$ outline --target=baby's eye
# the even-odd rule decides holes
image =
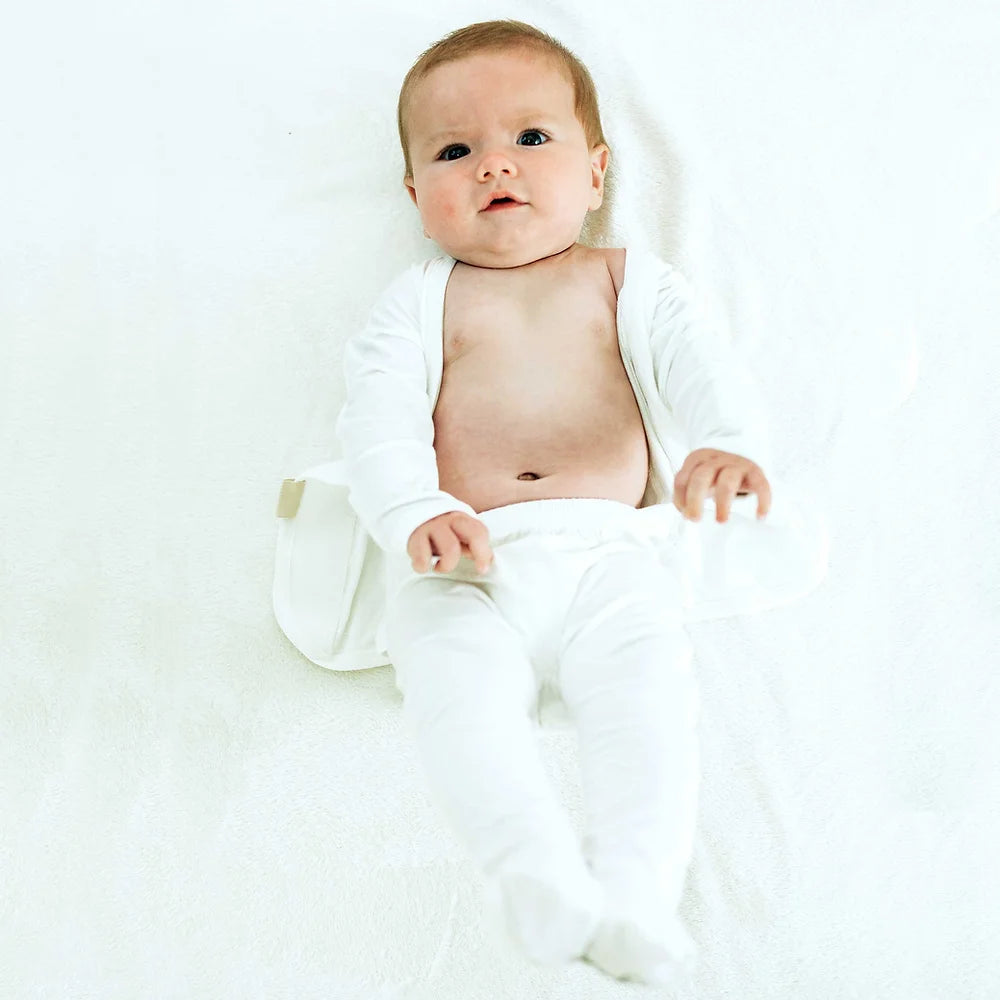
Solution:
[[[452,145],[442,150],[438,157],[439,160],[453,160],[459,158],[469,152],[468,146],[463,145]],[[455,152],[458,155],[450,155]]]
[[[542,132],[538,130],[528,130],[520,134],[519,140],[528,137],[537,137],[538,141],[531,141],[522,144],[529,145],[541,145],[548,141],[548,137]]]

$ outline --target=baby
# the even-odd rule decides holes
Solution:
[[[554,39],[519,21],[475,23],[448,36],[423,54],[403,81],[398,113],[407,188],[428,235],[447,255],[414,267],[392,285],[344,354],[348,398],[338,425],[356,508],[390,559],[384,634],[411,733],[433,797],[485,878],[488,916],[530,959],[549,964],[583,958],[616,977],[669,986],[691,971],[695,947],[676,916],[693,845],[698,786],[697,703],[689,641],[682,625],[682,571],[674,545],[683,516],[696,520],[710,495],[723,522],[737,493],[756,492],[759,518],[770,508],[770,485],[754,460],[718,446],[746,441],[725,391],[724,359],[688,318],[683,281],[669,266],[623,248],[597,249],[579,243],[585,218],[602,204],[608,159],[593,83],[585,67]],[[578,732],[586,830],[582,847],[546,776],[535,727],[539,691],[545,684],[558,691]],[[697,446],[673,476],[672,505],[656,500],[649,443],[673,413]],[[435,405],[427,407],[427,371],[435,351],[442,378]],[[642,288],[652,279],[655,309],[645,309]]]

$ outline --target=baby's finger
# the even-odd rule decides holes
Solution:
[[[429,536],[423,534],[418,536],[415,540],[411,541],[408,551],[411,557],[411,561],[414,571],[421,574],[426,572],[430,566],[431,556],[431,546]]]
[[[489,533],[485,524],[479,520],[468,526],[464,525],[455,527],[456,532],[463,541],[463,549],[467,551],[476,564],[476,568],[479,573],[486,573],[493,561],[494,555],[489,543]]]
[[[770,486],[764,474],[759,469],[754,472],[747,475],[747,481],[753,488],[758,497],[758,506],[757,515],[758,519],[764,518],[770,509],[772,498]]]
[[[684,513],[689,481],[693,470],[698,464],[698,457],[689,455],[685,460],[674,479],[673,490],[673,502],[679,511]]]
[[[442,573],[454,571],[461,556],[461,541],[450,526],[446,524],[434,531],[432,538],[435,550],[440,558],[435,568],[436,572]]]
[[[715,466],[709,463],[700,465],[693,470],[688,484],[684,507],[684,514],[694,521],[699,521],[706,497],[712,485],[718,470]]]
[[[675,479],[672,497],[673,504],[677,509],[683,513],[684,509],[685,492],[685,488],[681,487]]]
[[[476,565],[477,572],[484,574],[488,571],[494,560],[494,556],[488,542],[478,541],[474,541],[471,546],[472,557]]]
[[[716,520],[720,523],[725,522],[729,516],[734,495],[744,477],[741,470],[729,467],[719,472],[714,488],[716,511]]]
[[[489,569],[493,559],[493,553],[489,543],[488,532],[484,527],[484,531],[470,531],[466,547],[476,566],[477,572],[484,573]]]

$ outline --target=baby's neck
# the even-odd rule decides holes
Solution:
[[[587,249],[581,244],[575,242],[567,247],[559,251],[518,265],[507,267],[491,267],[477,264],[459,259],[466,266],[478,268],[482,270],[489,270],[515,272],[525,272],[529,270],[539,270],[549,267],[559,266]]]

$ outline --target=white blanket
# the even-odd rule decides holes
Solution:
[[[988,1000],[1000,984],[1000,744],[1000,536],[997,526],[1000,341],[1000,14],[975,0],[907,5],[569,3],[357,4],[204,1],[199,5],[32,8],[5,37],[5,192],[0,207],[0,469],[0,915],[0,994],[13,997],[192,998],[571,1000],[652,995],[585,966],[537,969],[490,937],[482,921],[481,886],[430,803],[401,724],[391,668],[333,675],[301,659],[279,633],[269,605],[278,482],[332,454],[334,419],[342,402],[341,348],[382,286],[411,260],[435,254],[402,187],[393,113],[401,76],[423,48],[456,26],[501,15],[549,29],[587,62],[597,82],[617,180],[600,238],[654,249],[683,270],[747,359],[769,405],[777,476],[822,499],[833,545],[827,582],[790,608],[692,627],[702,699],[703,776],[697,847],[681,915],[702,950],[696,996],[767,1000]],[[553,779],[578,825],[582,818],[572,729],[540,730]]]

